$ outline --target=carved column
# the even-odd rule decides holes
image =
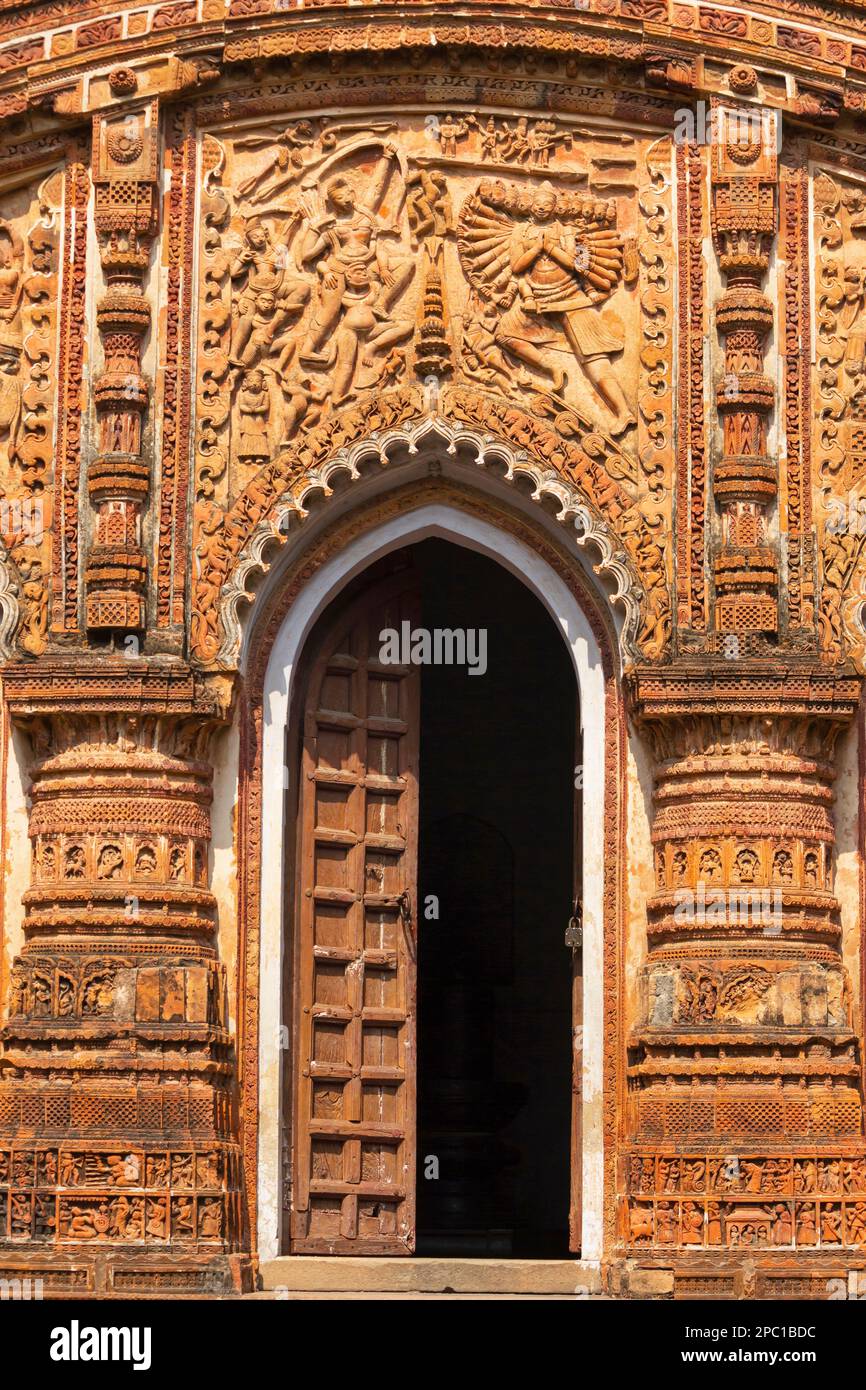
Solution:
[[[713,494],[721,513],[722,533],[713,564],[716,628],[719,633],[774,634],[778,629],[778,568],[775,550],[769,543],[767,514],[778,491],[778,465],[768,454],[767,426],[774,404],[774,385],[764,372],[764,348],[774,320],[772,305],[761,289],[777,227],[777,166],[775,113],[756,110],[732,110],[719,106],[714,111],[712,179],[712,236],[727,288],[715,308],[716,326],[724,341],[724,373],[717,391],[717,408],[723,430],[722,454],[713,467]]]
[[[150,304],[143,292],[158,215],[158,107],[156,103],[113,120],[97,114],[94,121],[93,164],[95,191],[95,221],[106,288],[97,305],[96,318],[102,341],[104,365],[92,388],[98,419],[98,449],[88,468],[88,494],[95,513],[95,532],[85,571],[86,623],[88,630],[141,631],[146,625],[147,566],[142,543],[142,516],[149,497],[151,468],[143,442],[143,425],[149,397],[149,384],[142,372],[142,343],[151,323]]]
[[[0,1071],[0,1227],[6,1268],[17,1253],[28,1269],[49,1271],[55,1286],[117,1292],[218,1291],[232,1284],[230,1253],[239,1237],[238,1156],[233,1135],[232,1073],[223,970],[217,959],[215,901],[208,887],[211,785],[207,748],[212,722],[203,710],[138,716],[121,713],[78,714],[46,710],[27,722],[35,751],[31,810],[32,880],[25,899],[25,945],[13,965],[10,1007]],[[164,681],[165,705],[170,706],[170,681]]]
[[[631,1040],[631,1129],[636,1141],[628,1172],[629,1206],[623,1233],[632,1246],[693,1255],[711,1249],[828,1254],[862,1244],[866,1228],[866,1162],[851,986],[843,963],[838,902],[834,894],[834,750],[838,734],[856,710],[857,682],[820,678],[808,669],[786,675],[696,667],[670,676],[643,674],[635,681],[636,711],[653,744],[656,760],[652,834],[656,889],[647,906],[647,957],[642,980],[642,1023]]]

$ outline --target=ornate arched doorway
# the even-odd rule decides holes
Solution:
[[[584,822],[578,865],[584,907],[583,1012],[582,1052],[578,1059],[579,1113],[571,1144],[571,1181],[581,1192],[580,1215],[572,1222],[572,1246],[586,1261],[598,1261],[613,1232],[614,1109],[603,1101],[619,1084],[616,1012],[604,1009],[604,971],[616,978],[620,903],[614,839],[621,817],[619,701],[604,622],[576,562],[571,566],[542,538],[512,516],[462,497],[443,484],[440,502],[419,496],[415,507],[375,504],[367,526],[352,520],[353,538],[342,540],[336,551],[324,540],[281,599],[273,598],[263,640],[251,639],[248,660],[250,674],[249,741],[243,753],[242,812],[260,787],[260,849],[251,836],[247,880],[262,934],[248,953],[247,1019],[258,1023],[257,1072],[251,1071],[250,1038],[246,1036],[245,1091],[257,1080],[256,1107],[244,1106],[248,1145],[257,1142],[256,1203],[260,1258],[267,1259],[291,1247],[290,1213],[298,1177],[293,1137],[282,1128],[286,1093],[295,1078],[290,1059],[292,1003],[285,985],[286,954],[296,949],[293,928],[295,899],[285,886],[295,870],[291,833],[292,760],[287,733],[292,705],[317,661],[307,642],[319,618],[358,575],[396,551],[434,536],[494,561],[544,606],[561,634],[576,678],[583,740],[580,777],[582,802],[595,810]],[[400,897],[410,887],[391,875],[382,905],[409,958],[411,931],[400,912]],[[333,1204],[326,1221],[337,1225],[337,1235],[322,1232],[325,1241],[353,1241],[356,1217]],[[390,1231],[378,1224],[368,1239],[404,1253],[397,1213]],[[328,677],[326,649],[318,647],[319,688]],[[303,1160],[312,1166],[313,1148],[309,1137],[302,1147]],[[327,1174],[333,1151],[319,1155],[320,1172]],[[407,674],[404,694],[392,698],[411,702],[411,677]],[[404,906],[417,924],[417,899]],[[400,1019],[388,1046],[399,1048]],[[279,576],[271,575],[272,595],[280,594]],[[415,1097],[397,1116],[403,1126]],[[392,1135],[389,1147],[403,1143],[403,1131]],[[393,997],[407,999],[412,980]],[[317,890],[312,882],[301,887],[302,897]],[[368,1207],[369,1220],[379,1223],[383,1212],[374,1212]],[[353,1104],[362,1106],[359,1077]],[[557,927],[564,938],[567,914]]]
[[[494,561],[450,542],[431,538],[383,556],[334,599],[308,638],[299,669],[288,740],[286,1017],[285,1116],[293,1179],[283,1226],[292,1253],[565,1256],[580,1241],[580,1153],[581,1026],[580,951],[563,942],[576,890],[575,767],[579,762],[574,672],[562,636],[534,594]]]

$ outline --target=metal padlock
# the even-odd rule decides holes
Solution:
[[[578,950],[582,948],[583,942],[582,913],[582,904],[579,896],[575,901],[572,915],[569,920],[565,935],[565,944],[573,950]]]
[[[565,944],[575,950],[582,948],[583,942],[583,929],[577,918],[571,917],[565,933]]]

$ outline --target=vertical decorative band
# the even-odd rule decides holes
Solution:
[[[60,309],[58,365],[58,379],[62,384],[62,396],[57,415],[55,505],[56,535],[53,566],[52,632],[59,634],[78,631],[79,530],[81,447],[81,425],[84,405],[83,390],[87,272],[87,219],[89,180],[85,164],[74,158],[65,173],[62,295]]]
[[[811,340],[808,172],[804,161],[784,170],[782,182],[782,205],[784,224],[784,385],[785,397],[786,487],[784,491],[787,512],[782,525],[787,537],[787,607],[789,628],[815,630],[815,586],[811,494],[811,394],[809,345]]]
[[[183,625],[184,610],[191,418],[191,395],[192,267],[195,207],[196,144],[188,109],[178,109],[168,119],[166,157],[171,171],[166,222],[168,263],[166,290],[165,362],[162,397],[162,430],[158,536],[156,552],[156,619],[159,629]]]
[[[707,617],[704,522],[706,503],[707,456],[704,400],[705,300],[705,275],[703,259],[703,163],[700,147],[692,141],[677,146],[679,269],[679,417],[677,459],[677,505],[678,527],[677,552],[677,601],[679,629],[706,631]]]
[[[714,557],[715,623],[717,633],[774,634],[778,631],[778,563],[768,535],[768,509],[778,493],[778,463],[768,454],[767,429],[775,398],[773,382],[764,374],[764,348],[774,324],[773,306],[761,289],[777,227],[777,180],[776,117],[772,112],[732,109],[720,105],[714,109],[712,179],[712,236],[727,288],[715,307],[716,328],[724,341],[724,373],[716,394],[716,405],[723,432],[722,453],[713,468],[713,493],[721,513],[722,536]]]

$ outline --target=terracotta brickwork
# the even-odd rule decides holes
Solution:
[[[235,1293],[253,1285],[269,1201],[293,1212],[292,1164],[284,1154],[279,1199],[265,1193],[260,1139],[264,994],[281,967],[263,955],[262,865],[274,827],[262,822],[268,662],[280,629],[334,559],[415,508],[447,505],[533,550],[585,612],[603,665],[603,797],[583,813],[603,821],[599,1241],[605,1287],[627,1295],[634,1270],[666,1269],[681,1294],[817,1295],[866,1263],[863,677],[866,587],[866,18],[852,5],[762,0],[722,9],[689,0],[528,3],[288,5],[279,0],[205,0],[160,4],[0,3],[0,657],[4,889],[0,927],[0,1275],[35,1272],[53,1294]],[[319,1203],[347,1249],[379,1210],[351,1190],[344,1209]],[[312,1180],[364,1186],[365,1172],[316,1173]]]

